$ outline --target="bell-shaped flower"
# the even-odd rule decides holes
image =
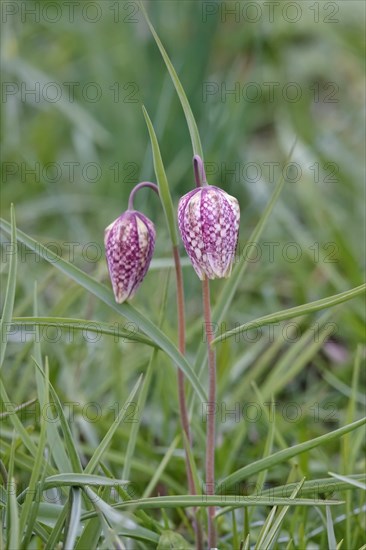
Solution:
[[[127,210],[105,229],[105,241],[106,256],[110,277],[115,297],[117,303],[121,303],[132,298],[141,284],[150,264],[154,249],[156,232],[153,223],[145,216],[139,212],[134,210]]]
[[[227,277],[230,275],[235,254],[238,237],[240,214],[238,201],[220,188],[209,185],[205,185],[189,192],[180,199],[178,209],[178,223],[184,246],[195,270],[201,281],[206,277],[210,279]]]

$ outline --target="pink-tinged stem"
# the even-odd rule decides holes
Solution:
[[[185,380],[184,373],[178,368],[177,378],[178,382],[178,394],[181,424],[186,436],[186,440],[184,443],[186,459],[186,468],[189,492],[193,495],[197,494],[192,471],[189,460],[187,445],[192,445],[188,413],[185,394]],[[173,252],[175,265],[177,294],[178,328],[178,347],[183,356],[185,353],[185,317],[184,294],[183,280],[182,271],[178,247],[174,245]],[[196,546],[197,550],[202,550],[203,547],[202,532],[201,526],[196,517],[194,521],[194,527],[196,539]]]
[[[134,197],[138,190],[142,188],[147,187],[153,189],[159,196],[159,189],[157,185],[151,182],[141,182],[134,187],[131,192],[130,195],[128,203],[128,210],[134,210],[133,203]]]
[[[179,254],[178,247],[174,245],[173,252],[176,275],[177,297],[178,325],[178,347],[183,356],[185,353],[185,319],[184,296],[182,272]],[[191,445],[191,440],[189,422],[184,389],[184,373],[178,368],[178,391],[182,425],[188,441]],[[189,477],[191,477],[192,473],[187,461],[187,470],[189,470]]]
[[[216,389],[216,354],[211,344],[214,337],[212,327],[211,315],[210,292],[209,280],[206,276],[202,283],[203,303],[205,329],[208,351],[209,388],[208,395],[207,420],[206,449],[206,493],[209,495],[215,495],[215,433]],[[216,548],[216,530],[214,521],[215,507],[208,507],[208,549]]]
[[[194,155],[193,160],[193,165],[196,184],[197,187],[200,187],[208,185],[207,182],[205,170],[203,161],[199,155]]]
[[[185,380],[184,373],[178,368],[177,378],[178,382],[178,396],[181,424],[186,436],[186,440],[184,443],[186,459],[186,468],[189,492],[193,495],[197,494],[192,471],[189,460],[187,445],[192,445],[188,413],[185,394]],[[182,271],[178,247],[173,245],[173,255],[174,259],[176,276],[177,296],[178,328],[178,348],[182,355],[185,355],[185,315],[184,292]],[[147,187],[153,189],[159,196],[159,189],[156,184],[149,182],[141,182],[134,187],[130,194],[128,205],[128,210],[134,210],[133,201],[136,193],[142,188]],[[196,546],[197,550],[202,550],[203,546],[202,531],[199,523],[196,518],[194,521],[194,527],[196,538]]]
[[[208,401],[206,445],[206,494],[211,495],[215,495],[215,427],[216,395],[216,356],[215,351],[211,344],[214,337],[212,327],[209,278],[205,277],[202,283],[203,306],[206,337],[208,352],[209,388],[208,397]],[[193,164],[196,186],[201,187],[208,185],[203,162],[199,155],[194,155],[193,160]],[[215,507],[208,507],[208,546],[209,550],[216,547],[216,530],[214,521],[215,511]]]

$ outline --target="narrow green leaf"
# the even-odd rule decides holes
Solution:
[[[273,523],[274,519],[277,509],[277,507],[273,507],[267,517],[262,527],[258,536],[254,550],[262,550],[262,546],[261,546],[263,542]]]
[[[312,449],[322,444],[341,437],[341,436],[354,430],[366,423],[366,417],[331,432],[310,440],[277,452],[265,458],[259,460],[240,469],[223,479],[217,490],[218,493],[223,492],[232,485],[248,477],[261,471],[272,467],[282,462],[286,461],[290,458],[304,452]]]
[[[116,418],[101,442],[95,451],[84,471],[87,474],[91,474],[97,467],[105,451],[109,445],[113,437],[113,436],[119,425],[123,420],[125,416],[128,412],[128,404],[132,402],[137,391],[140,385],[142,378],[142,374],[138,380],[120,411]]]
[[[71,469],[71,463],[66,451],[56,423],[54,422],[47,422],[47,443],[53,458],[58,469],[62,472],[69,472]],[[37,393],[41,410],[44,410],[45,405],[48,406],[42,400],[43,390],[45,382],[43,370],[41,346],[40,330],[38,326],[35,327],[34,350],[35,359],[37,364],[36,367],[35,374],[37,389]],[[37,287],[37,283],[34,284],[33,309],[34,316],[38,317]]]
[[[23,410],[32,405],[38,401],[37,398],[33,398],[26,402],[25,402],[13,407],[11,413],[9,410],[5,412],[0,413],[0,419],[2,419],[8,417],[12,414],[17,413]]]
[[[83,550],[87,549],[89,550],[93,550],[97,548],[100,537],[101,531],[101,526],[97,516],[89,520],[86,524],[83,530],[81,535],[76,543],[75,550]]]
[[[173,204],[167,179],[156,134],[150,118],[144,106],[142,106],[143,112],[148,129],[152,147],[154,168],[159,188],[159,194],[165,215],[171,240],[173,246],[177,246],[178,242],[176,227],[176,221]]]
[[[11,237],[10,246],[11,247],[10,254],[9,268],[6,291],[2,315],[0,321],[0,336],[1,340],[0,355],[0,369],[1,369],[5,355],[7,340],[7,331],[12,318],[16,286],[17,255],[16,225],[14,208],[12,204],[11,209],[11,229],[10,233]]]
[[[328,550],[337,550],[337,544],[335,536],[333,522],[330,508],[326,505],[326,520],[327,530],[328,546]]]
[[[133,454],[135,449],[138,432],[141,423],[142,417],[141,413],[138,417],[137,422],[131,423],[131,432],[129,437],[128,442],[122,476],[124,479],[128,479],[130,475],[131,465]],[[146,372],[138,399],[137,404],[137,410],[142,413],[146,402],[147,394],[150,384],[152,376],[152,367],[154,363],[157,353],[155,349],[151,356]]]
[[[192,550],[192,547],[180,534],[173,531],[164,531],[161,535],[156,550],[169,550],[167,549],[176,550]]]
[[[42,467],[39,479],[33,500],[29,516],[28,515],[26,528],[22,543],[21,549],[28,549],[30,545],[30,542],[34,533],[36,533],[41,539],[45,543],[48,539],[48,533],[38,520],[39,510],[41,503],[42,498],[43,486],[44,481],[48,464],[46,461],[44,461]],[[20,502],[20,494],[17,501]]]
[[[103,514],[110,522],[115,523],[122,523],[123,519],[122,514],[114,507],[113,507],[106,502],[98,495],[91,489],[87,486],[83,487],[83,488],[93,506]]]
[[[95,486],[102,486],[115,487],[128,484],[128,481],[92,474],[76,473],[69,473],[65,474],[57,474],[46,478],[44,484],[45,491],[51,488],[66,486],[82,486],[86,485]]]
[[[64,548],[68,550],[72,550],[74,548],[76,539],[78,535],[80,524],[82,501],[82,494],[79,488],[72,487],[70,491],[70,497],[69,516],[67,524],[67,528],[65,530]]]
[[[34,464],[26,494],[24,503],[22,507],[20,519],[20,533],[22,534],[26,527],[28,519],[30,515],[34,497],[36,493],[37,485],[41,476],[43,463],[44,450],[45,450],[47,434],[47,426],[48,420],[42,413],[41,418],[40,434],[37,447],[37,453],[35,457]],[[40,397],[41,403],[48,404],[49,400],[48,371],[48,365],[46,361],[45,370],[45,375],[43,388],[40,388],[41,393]]]
[[[72,434],[63,410],[61,403],[57,394],[50,381],[49,383],[49,389],[57,411],[57,418],[59,419],[61,427],[63,433],[65,446],[68,452],[68,454],[73,471],[79,473],[83,471],[81,463],[73,438]],[[33,357],[33,360],[41,376],[45,376],[43,370],[35,359]]]
[[[249,550],[250,548],[250,534],[248,534],[245,540],[243,545],[242,550]]]
[[[7,507],[8,513],[8,533],[7,550],[15,550],[19,548],[19,533],[20,535],[19,526],[18,505],[17,503],[15,489],[15,481],[13,477],[10,477],[8,487],[8,503]]]
[[[150,530],[151,528],[154,532],[161,533],[163,529],[159,523],[142,510],[136,510],[131,516],[132,518],[136,517]],[[121,500],[127,501],[132,500],[132,497],[126,489],[122,486],[116,484],[115,489],[121,498]],[[112,474],[102,462],[101,467],[104,472],[108,477],[113,478]]]
[[[145,499],[138,499],[120,503],[113,505],[113,509],[122,510],[131,508],[146,509],[153,509],[180,508],[194,507],[231,506],[237,508],[256,506],[306,506],[315,507],[313,506],[339,505],[343,503],[342,501],[332,500],[323,500],[315,501],[312,499],[304,499],[278,498],[255,496],[231,495],[200,495],[181,495],[177,496],[170,496],[152,497]],[[82,521],[95,516],[93,512],[88,512],[82,516]]]
[[[3,408],[5,408],[7,413],[9,413],[9,419],[13,426],[15,431],[20,438],[22,442],[28,449],[34,457],[37,453],[37,448],[30,436],[28,432],[23,425],[17,416],[14,412],[14,406],[12,402],[11,402],[1,378],[0,379],[0,393],[1,399],[3,403]]]
[[[99,518],[100,524],[104,534],[104,543],[107,548],[117,548],[120,550],[125,550],[125,547],[109,524],[112,523],[122,524],[123,520],[122,514],[120,514],[108,504],[98,495],[88,487],[84,487],[84,490],[95,509]],[[97,537],[94,538],[95,546],[97,545]],[[108,522],[105,520],[108,519]]]
[[[13,478],[14,468],[15,442],[16,441],[15,436],[13,438],[10,452],[7,485],[7,510],[6,521],[7,539],[6,550],[14,550],[19,548],[19,534],[20,536],[19,526],[18,505],[16,495],[16,486],[14,476]]]
[[[276,518],[275,518],[270,530],[266,536],[263,542],[263,546],[258,547],[260,550],[270,548],[272,544],[278,533],[285,516],[289,509],[289,506],[284,506],[286,507],[281,508],[278,513]],[[305,480],[305,478],[299,483],[298,483],[296,487],[291,494],[290,499],[295,499],[302,487]]]
[[[136,422],[131,423],[131,429],[128,442],[122,476],[122,478],[127,479],[129,478],[130,474],[132,459],[136,444],[138,432],[142,421],[142,411],[144,410],[152,376],[153,368],[157,355],[157,349],[154,349],[151,354],[148,365],[139,395],[137,405],[137,410],[141,412]],[[162,293],[159,321],[159,328],[161,328],[165,315],[167,301],[169,277],[169,272],[165,282]]]
[[[363,490],[366,491],[366,483],[364,483],[358,480],[351,477],[347,476],[340,475],[332,472],[328,472],[329,475],[339,480],[349,484],[353,486]]]
[[[92,320],[85,320],[72,318],[54,317],[41,317],[35,316],[33,317],[14,317],[10,323],[12,327],[34,326],[38,327],[45,326],[51,326],[80,331],[87,333],[91,332],[92,333],[109,335],[121,341],[139,342],[151,346],[158,347],[157,344],[150,339],[135,331],[126,331],[110,324]]]
[[[185,116],[189,130],[194,154],[198,154],[203,160],[203,154],[201,142],[196,122],[194,117],[188,100],[183,87],[173,65],[170,60],[168,55],[159,38],[149,18],[142,2],[139,2],[140,7],[143,14],[153,36],[168,70],[173,83],[181,103]]]
[[[301,335],[299,339],[284,352],[266,377],[261,387],[261,391],[264,401],[271,395],[275,395],[287,386],[314,358],[318,352],[324,345],[334,331],[334,323],[328,323],[331,313],[326,311]]]
[[[276,323],[289,319],[315,312],[326,308],[333,307],[339,304],[352,299],[366,292],[366,283],[350,290],[315,301],[278,312],[264,316],[248,322],[242,325],[224,333],[215,338],[212,343],[213,344],[231,337],[237,334],[253,328],[258,328],[269,324]]]
[[[172,442],[165,454],[155,473],[144,492],[142,498],[144,499],[148,498],[154,489],[171,458],[180,440],[180,436],[178,434]]]
[[[185,447],[185,451],[187,455],[188,462],[192,472],[193,482],[196,492],[198,495],[202,494],[202,490],[203,484],[202,480],[199,475],[196,463],[194,457],[191,445],[184,430],[182,430],[182,434],[184,441]]]
[[[185,357],[182,356],[175,345],[149,320],[128,303],[116,304],[112,291],[79,269],[56,254],[51,250],[31,238],[18,229],[17,231],[17,239],[55,267],[82,286],[109,306],[123,316],[127,318],[152,339],[172,360],[182,371],[191,383],[201,401],[206,402],[207,400],[206,393],[200,381]],[[0,228],[9,234],[10,232],[10,224],[4,220],[0,218]]]
[[[314,499],[314,503],[324,498],[324,495],[331,495],[335,492],[354,490],[355,486],[348,483],[331,478],[320,478],[313,480],[305,481],[305,482],[301,489],[301,497],[310,497]],[[293,491],[296,487],[298,483],[287,483],[287,484],[263,490],[260,496],[285,497],[290,497]],[[226,514],[232,511],[232,507],[224,508],[216,514],[216,517]],[[366,479],[366,475],[364,474],[353,475],[351,479],[365,481]]]
[[[273,448],[274,436],[276,431],[275,412],[275,405],[274,400],[272,395],[271,400],[270,409],[265,416],[267,421],[268,431],[263,454],[263,458],[269,457],[272,452]],[[267,474],[267,470],[262,470],[259,474],[257,478],[256,484],[257,492],[262,491],[266,478]],[[257,396],[260,400],[262,402],[261,396],[259,391],[255,384],[252,385]]]
[[[336,479],[328,478],[320,478],[318,479],[305,481],[305,482],[301,490],[301,496],[312,496],[313,499],[320,498],[321,495],[329,495],[333,493],[353,488],[353,483],[352,485],[348,482],[337,481]],[[261,493],[263,496],[268,495],[285,497],[290,496],[296,485],[295,483],[287,483],[287,484],[265,490]],[[353,481],[364,480],[366,479],[366,474],[359,474],[348,478],[348,480],[352,479]]]

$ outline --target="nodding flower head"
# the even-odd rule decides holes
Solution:
[[[107,263],[115,297],[117,303],[121,303],[133,297],[141,283],[149,267],[154,250],[156,233],[153,223],[145,216],[139,212],[134,210],[127,210],[105,229],[105,246]]]
[[[184,246],[195,270],[201,281],[206,277],[210,279],[229,277],[232,268],[238,237],[240,213],[238,201],[220,188],[206,184],[191,191],[180,199],[178,209],[178,223]]]

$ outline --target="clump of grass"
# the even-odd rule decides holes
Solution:
[[[191,548],[197,545],[196,521],[207,532],[207,511],[214,509],[218,548],[361,548],[363,543],[362,515],[365,509],[365,480],[362,450],[364,429],[363,360],[364,315],[360,299],[365,290],[361,276],[359,243],[353,239],[359,228],[358,165],[349,160],[351,138],[346,127],[340,133],[332,110],[325,113],[317,103],[318,116],[335,124],[333,140],[322,127],[320,138],[308,119],[307,103],[255,105],[250,113],[247,104],[199,104],[193,88],[186,93],[156,31],[147,20],[183,108],[194,153],[204,157],[197,126],[201,126],[206,159],[247,159],[241,154],[243,139],[259,159],[269,143],[261,133],[264,124],[271,127],[270,149],[284,164],[310,153],[312,166],[338,161],[339,178],[332,189],[310,187],[309,174],[302,188],[295,191],[281,174],[275,186],[259,181],[255,189],[238,184],[234,176],[226,187],[241,198],[242,210],[241,244],[252,243],[250,252],[239,256],[230,279],[212,284],[218,377],[216,410],[216,494],[204,495],[207,404],[207,344],[202,337],[202,313],[198,304],[199,288],[190,267],[183,263],[187,316],[187,353],[184,357],[177,348],[175,290],[169,273],[174,264],[166,256],[169,231],[161,220],[159,254],[134,304],[116,304],[110,289],[101,282],[106,274],[103,258],[90,265],[80,253],[65,260],[48,244],[58,236],[63,244],[65,226],[84,243],[101,232],[124,191],[107,177],[99,188],[80,188],[77,194],[71,185],[50,192],[43,181],[25,191],[30,205],[25,207],[21,173],[4,192],[5,200],[12,195],[20,228],[16,227],[14,208],[0,223],[5,239],[4,295],[1,322],[1,489],[2,539],[6,548],[104,548]],[[156,180],[165,190],[168,205],[190,188],[186,183],[187,132],[176,128],[167,113],[179,115],[175,98],[165,80],[160,58],[150,53],[159,85],[148,102],[158,113],[153,125],[145,110],[152,147]],[[99,155],[106,167],[113,156],[107,146],[109,133],[121,136],[110,102],[101,102],[105,132],[95,117],[64,102],[58,114],[40,112],[34,122],[31,108],[18,101],[2,106],[10,117],[24,116],[25,137],[17,136],[25,155],[32,158],[29,138],[47,130],[47,124],[73,124],[75,148],[84,146],[84,159]],[[268,34],[247,32],[245,50],[252,56],[259,51],[255,70],[274,71],[288,67],[292,74],[307,78],[298,63],[287,64],[268,54]],[[292,241],[302,249],[301,261],[293,262],[278,254],[275,261],[255,261],[256,245],[267,243],[270,237],[282,251]],[[297,49],[294,27],[271,26],[275,51],[291,60]],[[184,375],[193,445],[181,429],[175,380],[177,369]],[[322,23],[312,27],[307,18],[302,31],[317,33],[323,57],[332,44],[338,59],[343,54],[334,30]],[[49,143],[37,139],[36,154],[46,162],[62,158],[69,145],[60,135]],[[146,140],[140,108],[124,104],[124,110],[142,151]],[[43,64],[35,52],[15,61],[12,71],[31,82],[37,79],[31,65]],[[242,34],[230,33],[232,40],[224,53],[228,58],[243,47],[234,42]],[[198,494],[188,494],[185,461],[189,464]],[[19,42],[31,40],[34,23],[20,26]],[[357,33],[349,37],[346,24],[338,31],[358,53]],[[56,31],[61,50],[65,45],[61,26],[43,31],[46,40]],[[199,35],[203,58],[217,46]],[[209,22],[205,28],[221,40],[230,36],[220,27],[215,31]],[[90,42],[76,29],[87,55],[94,58]],[[348,211],[356,213],[341,231],[338,220]],[[115,29],[108,37],[103,26],[101,35],[111,51]],[[181,9],[191,29],[192,5]],[[348,77],[358,83],[358,68],[355,60]],[[221,67],[222,79],[236,78],[235,62],[230,75]],[[273,328],[267,339],[254,337],[266,328]],[[113,194],[102,203],[92,198],[105,195]],[[173,159],[165,170],[162,159]],[[121,40],[133,40],[130,30]],[[52,71],[45,60],[42,71]],[[330,65],[327,78],[335,78]],[[170,217],[170,237],[175,223]],[[306,51],[311,61],[313,52],[310,47]],[[33,240],[27,232],[41,235]]]

